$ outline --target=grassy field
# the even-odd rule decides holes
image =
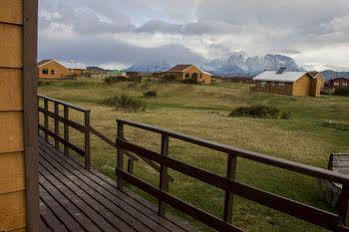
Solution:
[[[39,93],[76,104],[92,110],[92,126],[111,138],[115,139],[115,119],[120,118],[145,123],[234,146],[316,166],[326,168],[329,152],[349,152],[349,98],[333,96],[309,97],[301,98],[249,92],[247,84],[227,83],[219,83],[210,86],[202,85],[188,85],[177,83],[159,83],[151,80],[140,83],[119,83],[108,85],[101,80],[81,80],[75,81],[43,82],[39,89]],[[238,158],[237,179],[242,182],[328,210],[328,205],[319,199],[318,180]],[[234,204],[234,224],[248,231],[324,231],[305,222],[256,204],[236,196]],[[173,171],[169,172],[176,180],[170,184],[170,193],[217,216],[222,217],[224,197],[224,192],[217,189]],[[176,140],[170,140],[170,156],[182,161],[207,169],[221,175],[226,175],[226,155]],[[292,113],[292,120],[272,119],[259,119],[243,117],[227,117],[235,107],[254,105],[255,103],[273,106]],[[93,135],[91,148],[93,167],[114,179],[115,151]],[[144,112],[128,113],[100,104],[103,99],[122,94],[133,96],[147,102],[147,108]],[[156,151],[160,151],[160,137],[152,133],[126,127],[125,136],[134,142]],[[154,185],[158,185],[158,174],[146,164],[140,161],[135,164],[135,174]],[[184,218],[203,231],[211,231],[203,225],[174,211],[172,213]],[[148,90],[156,90],[158,96],[154,98],[145,98],[142,93]],[[74,140],[79,142],[80,137],[74,136]],[[154,201],[150,196],[146,196],[148,200]]]

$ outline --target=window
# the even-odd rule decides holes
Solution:
[[[47,75],[49,73],[48,70],[49,69],[43,69],[42,72],[42,74]]]
[[[190,76],[189,72],[188,74],[187,72],[185,75],[185,78],[189,78]]]
[[[342,84],[343,86],[347,86],[348,83],[347,82],[343,82]]]
[[[262,87],[265,87],[266,86],[266,82],[264,81],[262,81],[261,84]]]
[[[334,86],[339,86],[339,82],[334,82]]]
[[[271,86],[275,86],[275,82],[271,82]]]
[[[284,82],[279,82],[279,86],[282,87],[284,87]]]
[[[51,75],[55,75],[55,70],[51,70]]]

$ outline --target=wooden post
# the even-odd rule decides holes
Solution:
[[[133,162],[134,162],[132,159],[128,159],[128,163],[127,164],[128,168],[128,172],[131,174],[133,174]]]
[[[90,170],[91,166],[90,149],[90,113],[92,112],[88,111],[85,111],[85,123],[84,121],[85,131],[84,139],[85,143],[84,145],[85,159],[85,168],[88,170]]]
[[[118,147],[117,152],[117,168],[119,171],[123,171],[124,167],[123,169],[124,164],[123,151],[120,147]],[[117,138],[118,140],[122,140],[124,136],[124,125],[122,122],[118,121],[117,124]],[[122,179],[120,175],[118,175],[117,178],[117,185],[120,190],[122,190],[124,184]]]
[[[231,224],[232,223],[233,209],[233,195],[230,191],[226,191],[225,193],[224,212],[224,221]],[[235,180],[236,172],[237,159],[236,155],[232,154],[228,154],[227,167],[227,173],[226,178],[230,180]]]
[[[55,131],[55,135],[58,136],[59,136],[59,121],[56,117],[54,120]],[[54,111],[55,115],[57,115],[58,117],[59,113],[59,105],[56,101],[54,104]],[[59,142],[57,138],[55,136],[55,148],[59,150]]]
[[[349,184],[343,184],[342,188],[342,192],[340,198],[340,203],[339,201],[340,207],[340,214],[342,221],[342,223],[343,225],[348,227],[349,225]]]
[[[162,164],[161,163],[160,170],[160,190],[166,192],[170,191],[169,190],[169,187],[168,170],[166,166]],[[161,141],[161,155],[166,156],[168,156],[169,142],[169,136],[166,134],[162,134]],[[163,201],[159,200],[158,205],[158,213],[160,216],[164,216],[165,215],[165,211],[166,205]]]
[[[65,121],[64,123],[64,140],[67,142],[69,142],[69,127]],[[64,117],[67,121],[69,118],[69,107],[65,105],[64,106]],[[65,143],[64,145],[64,154],[68,156],[69,154],[69,148]]]
[[[47,111],[48,113],[48,101],[45,97],[44,102],[44,108],[46,112],[44,114],[44,126],[47,131],[49,128],[48,115]],[[45,141],[48,141],[48,134],[45,130],[44,135]]]

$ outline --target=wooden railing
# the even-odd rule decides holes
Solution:
[[[126,182],[127,182],[154,196],[159,200],[158,213],[163,216],[165,213],[166,204],[170,205],[174,208],[181,211],[219,231],[243,231],[232,224],[233,202],[234,195],[250,200],[332,231],[349,231],[345,225],[349,225],[348,209],[349,189],[349,176],[323,169],[262,154],[256,153],[209,141],[174,132],[151,126],[125,120],[117,120],[117,148],[118,146],[116,174],[118,181],[118,186],[121,190]],[[343,188],[341,196],[338,214],[333,213],[254,187],[239,182],[235,180],[237,157],[239,157],[313,177],[343,184]],[[169,193],[168,168],[189,176],[225,191],[224,210],[224,214],[223,218],[219,218],[192,205],[183,201]],[[228,157],[227,166],[227,172],[225,178],[214,173],[205,170],[168,157],[169,142],[170,138],[173,138],[225,153]],[[124,167],[123,160],[124,152],[130,152],[159,164],[161,168],[159,184],[159,188],[147,183],[130,173],[124,171]],[[159,153],[149,150],[125,140],[124,131],[125,126],[133,127],[160,134],[161,136],[161,152]]]
[[[91,111],[69,103],[56,99],[40,95],[38,95],[38,111],[43,114],[43,126],[40,122],[40,117],[39,120],[39,131],[43,132],[45,141],[49,142],[49,137],[54,138],[54,145],[56,149],[60,150],[60,144],[64,144],[64,154],[69,155],[69,149],[74,151],[85,158],[85,169],[91,169],[91,133],[115,149],[117,149],[116,143],[91,126]],[[133,173],[134,163],[141,159],[156,171],[160,173],[161,169],[160,166],[153,162],[143,157],[139,157],[128,152],[124,152],[128,161],[127,165],[129,173]],[[79,146],[75,144],[70,140],[69,129],[71,127],[84,134],[83,142],[84,146],[84,149],[79,148]],[[83,114],[83,121],[81,124],[70,119],[70,112],[74,110]],[[63,137],[61,137],[59,123],[63,123],[64,126]],[[49,117],[54,118],[54,128],[51,128],[49,124]],[[63,106],[63,116],[60,115],[59,107]],[[170,175],[169,178],[170,182],[175,181]],[[53,111],[49,110],[51,104],[53,104]],[[43,107],[39,106],[43,104]]]
[[[54,145],[56,149],[60,150],[60,144],[63,144],[64,148],[64,153],[69,156],[70,149],[74,151],[78,154],[84,157],[85,163],[85,169],[91,169],[90,146],[90,135],[91,131],[90,122],[90,115],[91,111],[68,103],[66,102],[44,96],[38,95],[38,108],[39,114],[42,113],[44,119],[43,126],[40,122],[40,114],[39,117],[39,132],[42,131],[44,135],[44,139],[48,142],[51,136],[54,140]],[[70,127],[84,134],[84,140],[83,138],[84,148],[82,149],[77,145],[72,143],[70,139],[69,130]],[[83,123],[79,123],[74,121],[70,119],[70,110],[74,110],[83,114]],[[49,117],[54,119],[54,128],[52,129],[49,124]],[[61,137],[59,123],[63,123],[64,127],[63,132],[63,137]],[[63,116],[60,115],[60,106],[63,106]],[[54,111],[49,111],[50,104],[53,104]],[[43,100],[43,108],[40,103]]]

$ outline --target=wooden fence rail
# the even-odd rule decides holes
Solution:
[[[38,95],[38,111],[43,114],[44,120],[44,125],[41,125],[39,119],[39,131],[42,131],[44,134],[44,139],[48,142],[51,136],[54,140],[54,145],[56,149],[60,150],[60,144],[63,144],[64,148],[64,153],[69,156],[70,150],[74,151],[78,154],[84,157],[85,161],[85,168],[89,170],[91,166],[90,153],[90,135],[91,131],[90,122],[90,110],[84,109],[80,107],[55,99],[40,95]],[[84,134],[84,148],[82,149],[76,145],[71,142],[69,134],[69,129],[70,127],[75,129],[80,132]],[[84,120],[83,124],[81,124],[69,119],[69,114],[72,109],[79,112],[83,113]],[[49,117],[54,119],[54,130],[51,129],[49,123]],[[64,128],[63,133],[63,137],[61,137],[59,123],[63,123]],[[60,117],[59,106],[63,106],[64,115]],[[49,103],[53,104],[54,110],[52,111],[49,110]],[[40,106],[40,101],[43,101],[44,108]]]
[[[349,191],[349,176],[323,169],[266,155],[248,151],[178,133],[147,125],[126,120],[117,120],[117,133],[118,161],[116,171],[119,187],[122,188],[125,182],[132,184],[155,197],[159,200],[158,214],[165,215],[165,206],[168,204],[219,231],[243,231],[232,225],[233,203],[233,196],[236,195],[311,223],[332,231],[348,231],[347,225],[349,225],[348,207]],[[235,176],[237,163],[237,157],[248,159],[267,165],[278,167],[283,169],[313,177],[327,180],[338,183],[343,184],[343,189],[340,202],[340,209],[338,214],[333,213],[272,193],[239,182],[235,180]],[[179,199],[168,192],[169,183],[167,177],[167,171],[169,168],[223,190],[225,191],[224,209],[223,218],[219,218]],[[222,152],[227,153],[227,172],[225,177],[220,176],[208,171],[168,157],[169,142],[170,138],[173,138]],[[149,184],[131,174],[124,171],[123,164],[123,152],[130,152],[159,164],[161,167],[159,189]],[[159,153],[149,150],[125,140],[124,131],[125,126],[133,127],[160,134],[161,136],[161,153]]]

